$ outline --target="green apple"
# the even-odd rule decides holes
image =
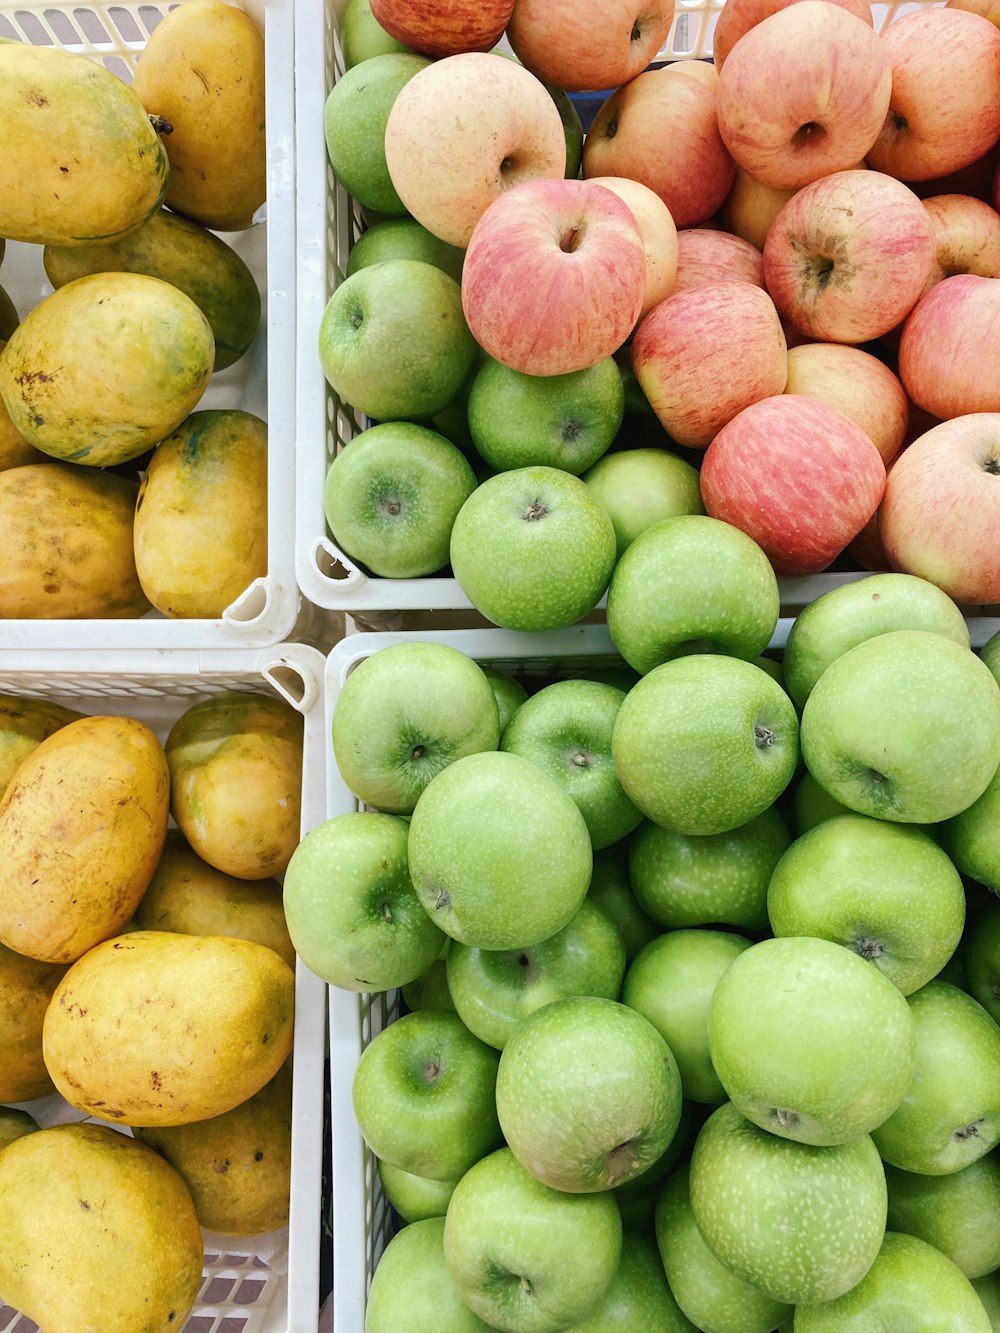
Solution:
[[[935,977],[957,948],[965,925],[966,899],[961,877],[944,851],[922,830],[849,813],[829,818],[795,840],[775,866],[766,898],[772,930],[775,936],[817,936],[845,946],[869,961],[907,996]]]
[[[439,268],[457,282],[461,281],[465,251],[440,240],[411,217],[387,218],[366,229],[353,244],[348,255],[345,276],[349,277],[363,267],[390,260],[407,259],[427,263]]]
[[[622,1254],[618,1269],[609,1289],[593,1314],[581,1322],[572,1326],[572,1333],[640,1333],[697,1333],[695,1327],[681,1311],[670,1290],[656,1246],[648,1238],[625,1231],[623,1237]]]
[[[946,822],[943,827],[944,843],[960,873],[987,886],[995,893],[1000,892],[1000,769],[982,795],[967,808]]]
[[[990,1333],[991,1322],[968,1278],[947,1257],[917,1237],[888,1231],[873,1266],[853,1290],[828,1303],[805,1306],[795,1310],[794,1333],[864,1333],[877,1329],[903,1329],[910,1333]]]
[[[888,1226],[890,1230],[917,1236],[945,1254],[970,1278],[980,1277],[1000,1268],[1000,1164],[991,1153],[959,1171],[943,1176],[918,1175],[887,1165],[885,1169],[888,1192]]]
[[[495,950],[530,948],[567,926],[584,901],[592,872],[592,851],[586,823],[574,801],[540,768],[518,755],[492,751],[466,756],[448,765],[430,782],[418,800],[411,819],[408,848],[410,870],[415,889],[429,915],[453,939],[473,947]]]
[[[483,1159],[466,1173],[453,1194],[445,1221],[444,1253],[448,1268],[464,1302],[493,1327],[508,1333],[560,1333],[587,1318],[606,1294],[617,1272],[622,1250],[622,1227],[617,1207],[609,1195],[569,1195],[547,1187],[523,1167],[506,1147]]]
[[[458,758],[482,751],[495,751],[499,741],[499,716],[493,690],[478,664],[458,649],[444,643],[411,641],[382,647],[360,661],[348,675],[335,699],[332,721],[333,754],[343,781],[363,803],[393,814],[409,814],[433,777]]]
[[[445,1009],[454,1010],[455,1006],[448,988],[446,957],[438,957],[425,972],[411,982],[401,988],[402,997],[408,1009],[412,1011],[423,1009]]]
[[[988,1012],[995,1022],[1000,1023],[1000,904],[990,903],[969,925],[962,949],[965,977],[969,994]]]
[[[378,1159],[376,1166],[383,1191],[390,1204],[405,1224],[410,1224],[429,1218],[439,1217],[443,1219],[452,1194],[458,1182],[458,1178],[442,1181],[429,1179],[404,1171]]]
[[[478,349],[465,321],[459,283],[435,266],[415,260],[393,259],[361,268],[337,287],[324,310],[319,329],[319,361],[327,381],[343,402],[365,415],[381,421],[431,417],[449,405],[461,389],[475,361]]]
[[[637,901],[655,922],[670,929],[718,924],[754,931],[768,928],[766,897],[772,870],[791,842],[790,832],[773,804],[743,825],[720,834],[686,835],[647,821],[639,826],[628,845],[628,872]]]
[[[788,693],[801,709],[825,669],[849,649],[877,635],[896,630],[920,630],[941,634],[968,649],[970,645],[969,629],[961,610],[944,591],[921,577],[902,573],[878,573],[832,588],[800,611],[790,628],[783,658]]]
[[[418,578],[438,572],[448,563],[451,531],[457,513],[477,484],[475,473],[459,449],[443,436],[414,423],[395,421],[375,426],[362,432],[336,455],[328,470],[324,491],[324,513],[334,539],[344,552],[380,578]]]
[[[592,877],[588,891],[588,898],[604,909],[619,929],[624,944],[626,961],[630,963],[644,946],[661,933],[659,925],[648,916],[638,903],[630,881],[628,867],[628,842],[624,841],[614,846],[594,852]]]
[[[796,836],[800,836],[825,820],[842,814],[853,813],[850,809],[834,798],[822,787],[808,770],[804,770],[793,791],[791,801],[791,823]]]
[[[628,970],[622,991],[622,1002],[641,1013],[662,1034],[677,1062],[685,1099],[719,1105],[728,1098],[709,1057],[708,1016],[715,987],[735,959],[750,946],[750,941],[733,933],[709,930],[674,930],[660,936],[644,948]]]
[[[673,1173],[662,1192],[655,1213],[656,1242],[672,1293],[679,1307],[698,1329],[711,1329],[716,1333],[772,1333],[791,1313],[790,1308],[749,1283],[724,1266],[705,1242],[695,1221],[690,1199],[689,1168],[685,1163]]]
[[[803,937],[762,940],[739,955],[717,984],[709,1012],[709,1049],[713,1066],[730,1099],[747,1118],[771,1133],[813,1146],[841,1145],[873,1131],[899,1106],[911,1085],[916,1060],[914,1026],[906,999],[890,981],[855,952],[824,939]]]
[[[871,1138],[866,1135],[837,1146],[820,1148],[773,1135],[746,1120],[730,1102],[710,1115],[695,1141],[690,1166],[690,1200],[696,1224],[707,1245],[730,1271],[782,1303],[797,1305],[833,1300],[858,1284],[875,1261],[885,1230],[887,1198],[883,1167]]]
[[[905,1170],[928,1175],[944,1175],[959,1170],[988,1153],[1000,1140],[1000,1031],[985,1009],[965,992],[945,982],[935,979],[908,998],[916,1032],[916,1067],[913,1082],[901,1105],[872,1135],[883,1160]]]
[[[442,1215],[409,1224],[391,1238],[380,1258],[373,1274],[365,1315],[365,1333],[438,1333],[489,1333],[489,1328],[462,1300],[446,1266],[444,1254],[445,1219]]]
[[[407,47],[388,34],[372,15],[370,0],[348,0],[340,22],[340,39],[345,69],[349,69],[374,56],[409,51]]]
[[[686,514],[660,521],[639,534],[617,561],[608,590],[607,611],[608,630],[622,657],[642,675],[668,660],[687,653],[710,653],[751,660],[761,655],[773,635],[780,610],[777,578],[765,553],[749,536],[731,525],[702,514]]]
[[[651,447],[640,449],[623,449],[608,453],[591,466],[583,475],[583,479],[610,514],[615,529],[618,559],[642,531],[666,519],[686,515],[703,515],[705,511],[701,496],[699,474],[689,462],[664,449]]]
[[[613,764],[626,794],[651,821],[678,832],[695,835],[721,834],[749,822],[775,802],[793,777],[798,759],[798,719],[791,700],[770,676],[752,663],[728,656],[707,653],[675,658],[653,668],[628,694],[619,711],[612,738]]]
[[[501,1054],[496,1087],[497,1112],[506,1143],[523,1166],[552,1188],[574,1193],[602,1192],[637,1176],[661,1156],[673,1138],[679,1124],[682,1098],[680,1074],[670,1048],[653,1025],[636,1011],[610,999],[582,996],[557,1000],[537,1010],[516,1026]]]
[[[288,932],[298,955],[315,974],[331,985],[357,992],[388,990],[405,985],[421,975],[439,954],[445,937],[425,911],[410,882],[407,855],[407,822],[392,815],[369,812],[350,812],[333,817],[306,833],[292,854],[283,879],[283,903]]]
[[[979,655],[981,659],[991,672],[1000,685],[1000,630],[988,639],[981,649]]]
[[[612,762],[611,740],[615,722],[626,693],[611,685],[582,679],[567,679],[543,687],[523,703],[502,734],[501,749],[522,756],[542,768],[569,794],[584,815],[594,850],[606,848],[630,834],[643,817],[623,791]]]
[[[572,179],[579,176],[582,159],[583,140],[585,136],[581,117],[576,105],[564,89],[550,82],[543,81],[559,112],[566,142],[566,155],[565,176]]]
[[[945,636],[927,631],[894,630],[868,639],[847,651],[828,666],[809,695],[801,717],[802,754],[809,771],[830,794],[856,812],[898,822],[933,823],[953,817],[980,797],[1000,765],[1000,687],[975,653]]]
[[[996,1272],[984,1277],[972,1280],[972,1285],[980,1299],[988,1315],[993,1333],[1000,1333],[1000,1272]]]
[[[500,471],[532,466],[550,466],[578,475],[590,467],[609,449],[623,420],[624,392],[618,364],[610,357],[586,369],[566,374],[542,377],[523,374],[488,357],[473,380],[468,402],[468,424],[475,448],[488,465]]]
[[[373,1155],[412,1174],[442,1181],[457,1179],[473,1164],[502,1142],[494,1103],[498,1054],[469,1033],[455,1013],[439,1010],[406,1014],[380,1031],[363,1052],[354,1072],[352,1094],[358,1126]]]
[[[489,951],[452,942],[447,959],[448,988],[461,1020],[481,1041],[502,1050],[518,1024],[535,1010],[556,1000],[578,995],[593,995],[618,1000],[626,967],[624,945],[618,928],[599,906],[585,899],[576,915],[560,931],[531,947],[511,950]]]
[[[615,537],[610,517],[579,478],[554,467],[526,467],[500,473],[481,482],[459,512],[452,531],[451,560],[456,581],[473,606],[492,623],[510,629],[533,631],[565,627],[579,620],[596,606],[607,588],[615,558]]]
[[[501,740],[508,724],[516,711],[528,697],[527,691],[521,683],[506,672],[484,668],[485,673],[494,691],[499,713]]]
[[[347,192],[362,205],[383,214],[404,215],[408,212],[393,184],[386,164],[384,144],[386,123],[399,93],[414,75],[432,63],[427,58],[405,50],[373,56],[347,70],[334,84],[326,99],[324,111],[324,129],[328,159],[334,173]]]
[[[673,1138],[665,1151],[651,1166],[633,1179],[613,1188],[612,1193],[618,1204],[625,1229],[653,1236],[655,1228],[655,1210],[666,1178],[679,1161],[689,1161],[692,1144],[709,1108],[689,1101],[682,1101],[680,1119]]]

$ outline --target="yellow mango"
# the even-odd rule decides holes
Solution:
[[[4,541],[4,559],[0,567],[0,618],[117,618],[141,616],[151,609],[136,575],[133,548],[133,520],[139,484],[113,473],[50,461],[0,470],[0,528]]]
[[[114,239],[138,227],[161,204],[167,187],[168,162],[166,153],[143,108],[141,99],[125,82],[91,58],[58,48],[14,42],[0,44],[0,233],[10,239],[43,244],[76,245]]]
[[[227,231],[247,228],[266,194],[264,38],[248,14],[220,0],[188,0],[170,11],[153,32],[141,54],[132,87],[149,113],[163,118],[172,127],[164,139],[170,170],[166,201],[170,208],[212,229]]]
[[[235,409],[195,412],[155,449],[140,487],[134,523],[134,551],[139,581],[153,606],[170,618],[216,618],[267,569],[267,500],[268,460],[266,423],[248,413]]]
[[[48,456],[35,449],[20,433],[14,426],[3,402],[0,399],[0,471],[32,463],[48,461]],[[5,345],[5,338],[0,337],[0,353]],[[2,305],[2,289],[0,289],[0,305]]]
[[[73,721],[43,740],[16,770],[0,802],[0,942],[29,957],[52,962],[70,962],[117,932],[132,915],[158,863],[166,833],[169,800],[167,763],[161,742],[150,728],[135,718],[97,715]]]
[[[44,1017],[52,994],[67,969],[65,965],[38,961],[0,945],[0,1101],[15,1102],[30,1101],[52,1093],[54,1089],[43,1059],[42,1032]]]
[[[82,714],[42,698],[10,695],[0,695],[0,796],[2,796],[18,767],[30,755],[40,742],[70,722],[79,719]]]
[[[294,973],[271,949],[253,942],[217,936],[196,936],[154,931],[133,931],[95,946],[69,968],[53,994],[43,1022],[43,1057],[58,1092],[81,1112],[135,1127],[186,1124],[220,1115],[247,1100],[272,1079],[291,1052],[294,1016]]]
[[[67,284],[40,301],[12,334],[0,356],[0,394],[15,428],[35,447],[57,459],[97,467],[111,467],[139,456],[171,433],[198,403],[213,373],[215,343],[209,323],[195,303],[174,285],[146,275],[122,272],[90,275]]]

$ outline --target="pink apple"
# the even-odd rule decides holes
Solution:
[[[721,10],[714,30],[712,46],[715,67],[720,70],[733,46],[744,34],[764,19],[798,0],[727,0]],[[870,27],[874,26],[869,0],[828,0],[853,13]]]
[[[878,507],[885,485],[885,467],[877,450],[866,434],[845,415],[816,398],[782,395],[761,400],[740,412],[713,439],[702,462],[701,483],[706,512],[743,530],[763,548],[779,575],[802,576],[823,571],[862,529]]]
[[[923,202],[931,221],[935,247],[935,261],[926,289],[947,277],[962,273],[972,273],[985,277],[1000,278],[1000,214],[985,201],[964,194],[947,194],[926,198]]]
[[[683,229],[677,236],[677,269],[675,291],[702,284],[730,281],[745,281],[760,287],[764,287],[762,254],[752,243],[728,232],[709,227]]]
[[[632,343],[632,365],[636,378],[663,427],[678,444],[698,448],[707,446],[720,429],[744,408],[758,400],[782,392],[786,376],[786,344],[773,303],[763,289],[746,282],[723,282],[691,287],[667,298],[642,321]]]
[[[1000,141],[989,150],[970,164],[946,175],[923,181],[908,182],[918,197],[927,198],[941,194],[959,193],[973,196],[996,205],[996,201],[993,197],[993,181],[1000,162]]]
[[[411,49],[433,58],[471,51],[488,52],[503,35],[515,0],[370,0],[371,15],[385,31]]]
[[[988,19],[965,10],[936,7],[910,11],[890,24],[880,36],[892,66],[892,96],[883,128],[867,157],[870,167],[908,181],[925,180],[955,172],[982,157],[995,143],[1000,133],[1000,32]]]
[[[871,340],[894,328],[905,317],[921,295],[935,256],[930,220],[920,200],[907,186],[882,172],[853,170],[828,175],[797,192],[782,208],[769,231],[764,248],[765,283],[780,313],[811,339],[855,343]],[[803,0],[788,13],[811,1]]]
[[[718,89],[718,71],[714,64],[707,60],[701,59],[685,59],[671,62],[662,66],[664,72],[675,74],[684,74],[698,79],[714,92]]]
[[[844,414],[857,424],[872,441],[887,467],[902,447],[908,426],[909,402],[899,378],[878,358],[858,347],[833,343],[805,343],[790,349],[788,353],[788,372],[785,393],[810,396],[820,399]]]
[[[865,156],[882,128],[890,97],[891,73],[888,55],[875,31],[851,12],[823,0],[800,0],[758,22],[735,43],[719,75],[718,119],[721,136],[736,162],[760,182],[777,188],[796,189],[833,172],[849,169]]]
[[[640,318],[674,290],[677,269],[678,247],[677,230],[669,210],[657,194],[639,182],[620,177],[593,177],[591,183],[601,185],[613,192],[629,207],[638,225],[646,256],[646,288]]]
[[[738,168],[731,189],[718,214],[719,221],[729,232],[751,242],[758,250],[763,251],[768,230],[778,213],[795,191],[767,186],[756,180],[741,168]]]
[[[660,68],[642,73],[611,94],[597,111],[583,146],[583,177],[627,176],[648,186],[666,203],[678,229],[707,221],[721,205],[731,186],[736,167],[719,134],[716,113],[716,95],[704,82]]]
[[[909,445],[891,469],[879,515],[879,534],[892,565],[897,570],[918,575],[939,586],[955,600],[968,606],[1000,603],[1000,412],[974,412],[939,424]]]
[[[674,0],[517,0],[507,26],[507,40],[522,63],[543,79],[569,91],[593,91],[618,87],[641,73],[655,58],[668,38],[674,17]]]
[[[921,298],[903,325],[899,351],[899,374],[909,398],[942,421],[967,414],[1000,411],[1000,363],[992,352],[1000,338],[1000,279],[960,273],[942,280]]]
[[[623,344],[637,322],[646,291],[646,258],[640,229],[629,207],[610,190],[587,181],[561,179],[527,181],[500,195],[483,214],[472,235],[463,268],[462,301],[469,329],[487,354],[512,369],[535,376],[551,376],[584,369],[612,355]]]
[[[566,145],[561,116],[549,92],[535,76],[514,61],[497,54],[468,52],[437,59],[410,79],[394,102],[385,130],[385,154],[390,177],[409,214],[440,239],[464,249],[479,218],[493,200],[522,181],[539,178],[562,178],[566,167]]]

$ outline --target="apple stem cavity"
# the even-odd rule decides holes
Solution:
[[[878,941],[868,938],[862,938],[856,942],[855,948],[859,955],[863,958],[869,961],[882,956],[883,950],[881,945]]]
[[[390,905],[387,903],[382,903],[382,914],[387,924],[393,924],[393,917]]]
[[[637,1160],[636,1139],[632,1138],[618,1145],[609,1152],[605,1160],[606,1176],[612,1188],[622,1180],[629,1177],[634,1170]]]
[[[422,1073],[424,1081],[429,1084],[436,1082],[442,1071],[442,1066],[439,1058],[434,1057],[425,1064]]]
[[[549,511],[548,507],[539,500],[534,500],[528,507],[523,516],[526,521],[536,521],[541,519],[548,515]]]
[[[775,737],[774,732],[758,723],[754,724],[754,741],[758,749],[765,749],[770,747],[774,743]]]
[[[533,1296],[533,1289],[531,1283],[527,1277],[521,1274],[519,1281],[519,1283],[522,1293],[526,1296]]]
[[[792,137],[792,144],[795,149],[809,148],[816,143],[826,137],[827,132],[824,126],[815,121],[811,121],[801,125]]]
[[[956,1130],[953,1136],[960,1141],[964,1141],[970,1138],[979,1138],[979,1133],[978,1126],[983,1123],[982,1117],[980,1119]]]
[[[419,761],[421,759],[426,755],[426,747],[422,744],[418,743],[412,747],[410,754],[411,759]]]
[[[441,890],[438,895],[435,901],[435,910],[440,911],[444,910],[451,906],[450,894],[445,890]]]
[[[982,466],[984,471],[991,475],[1000,476],[1000,457],[996,456],[992,456],[984,460]]]
[[[792,1127],[798,1123],[799,1118],[798,1114],[793,1111],[780,1108],[773,1108],[772,1113],[777,1123],[781,1128],[786,1130]]]
[[[640,26],[637,19],[633,24],[631,31],[630,38],[631,41],[639,41],[642,35]]]
[[[565,231],[560,239],[560,249],[565,253],[574,253],[579,247],[582,237],[584,229],[582,224],[575,224]]]

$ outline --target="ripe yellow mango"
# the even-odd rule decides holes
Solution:
[[[42,1046],[42,1031],[45,1013],[51,996],[66,970],[66,966],[35,960],[0,945],[0,1051],[4,1052],[0,1065],[0,1102],[19,1102],[30,1101],[52,1093],[54,1089],[43,1059]]]
[[[19,766],[44,739],[72,721],[79,719],[83,715],[46,699],[26,696],[0,695],[0,796],[2,796]]]

